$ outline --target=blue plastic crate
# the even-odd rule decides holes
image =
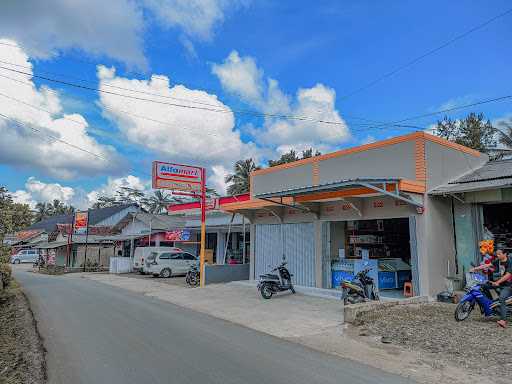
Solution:
[[[338,288],[343,280],[351,280],[355,277],[353,273],[348,271],[335,270],[333,271],[332,272],[332,288]]]
[[[393,289],[397,288],[397,283],[396,274],[395,272],[385,271],[379,271],[378,274],[378,283],[379,289]]]

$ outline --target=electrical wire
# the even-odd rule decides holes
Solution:
[[[462,33],[436,47],[413,59],[401,66],[376,78],[368,83],[352,91],[345,95],[340,97],[340,100],[345,100],[352,96],[361,92],[392,76],[401,71],[408,68],[427,57],[435,53],[479,30],[499,19],[511,13],[512,13],[512,8],[505,11]]]
[[[263,117],[267,117],[301,121],[307,121],[317,123],[332,125],[343,125],[346,123],[342,122],[324,120],[320,120],[302,116],[262,113],[256,111],[242,110],[238,110],[234,109],[230,110],[219,108],[209,108],[191,105],[187,105],[167,102],[159,100],[149,99],[136,96],[123,94],[88,86],[48,77],[29,73],[11,68],[0,66],[1,69],[24,75],[41,79],[59,84],[86,90],[132,99],[140,101],[148,102],[175,107],[197,110],[202,110],[219,113],[233,113]]]

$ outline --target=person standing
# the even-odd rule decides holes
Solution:
[[[511,257],[506,254],[502,249],[496,251],[496,260],[494,261],[496,270],[499,272],[500,278],[497,280],[491,283],[493,286],[502,288],[499,296],[500,306],[500,319],[497,323],[499,327],[505,328],[507,325],[506,317],[507,315],[507,310],[506,299],[512,295],[512,261]]]

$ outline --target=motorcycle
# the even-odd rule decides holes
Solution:
[[[191,286],[194,287],[200,284],[200,277],[199,270],[196,264],[193,264],[188,272],[187,271],[186,278],[186,283]]]
[[[288,269],[286,267],[287,262],[283,262],[277,267],[272,269],[270,273],[266,274],[260,275],[260,280],[257,287],[261,294],[264,299],[269,299],[276,293],[288,290],[290,290],[294,295],[295,291],[291,279],[293,275],[289,273]],[[278,274],[273,274],[276,272],[277,270]]]
[[[341,285],[342,291],[342,295],[341,299],[343,300],[345,305],[359,303],[371,300],[379,300],[379,296],[375,286],[374,279],[369,276],[370,268],[367,268],[359,272],[358,272],[353,280],[344,280]]]
[[[490,297],[488,292],[486,292],[482,286],[489,281],[482,275],[477,273],[468,272],[466,275],[467,284],[465,289],[466,293],[459,302],[455,310],[454,316],[456,321],[462,321],[468,318],[475,306],[475,304],[478,304],[481,314],[487,317],[490,316],[499,316],[500,306],[499,299]],[[512,313],[512,295],[506,299],[506,301],[508,314]]]

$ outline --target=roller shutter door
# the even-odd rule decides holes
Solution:
[[[273,267],[277,265],[282,261],[284,243],[284,253],[290,272],[294,275],[293,280],[294,284],[305,286],[315,286],[315,272],[314,227],[313,223],[301,223],[297,224],[257,224],[255,230],[256,234],[255,245],[255,265],[256,279],[259,275],[269,271],[269,264]]]

